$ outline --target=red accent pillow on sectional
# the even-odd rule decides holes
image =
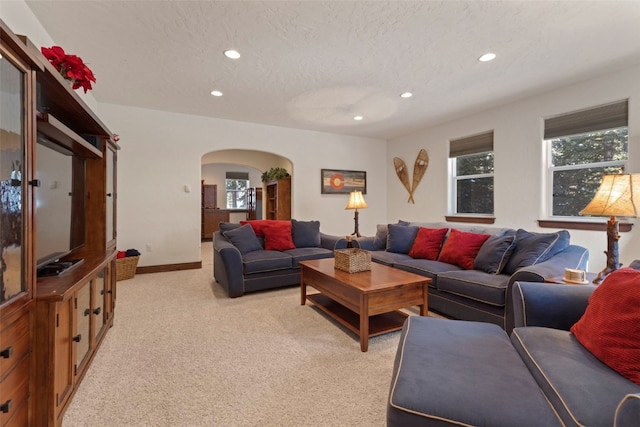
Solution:
[[[291,224],[291,221],[281,220],[250,220],[246,221],[240,221],[241,225],[249,224],[253,229],[256,236],[264,236],[263,228],[271,224],[276,223],[286,223]]]
[[[432,229],[430,228],[420,227],[411,249],[408,255],[414,258],[433,260],[437,259],[441,249],[446,234],[449,228]]]
[[[629,268],[624,268],[610,273],[590,297],[588,306],[580,320],[572,326],[571,331],[580,343],[596,357],[605,364],[629,380],[640,385],[640,271]]]
[[[296,247],[292,239],[292,226],[290,221],[270,221],[270,223],[262,226],[261,230],[264,236],[265,242],[265,249],[268,250],[282,251],[296,248]]]
[[[439,261],[460,266],[465,269],[474,269],[474,261],[482,245],[491,236],[488,234],[483,234],[467,232],[463,232],[456,229],[452,229],[450,234],[443,247],[438,258]]]

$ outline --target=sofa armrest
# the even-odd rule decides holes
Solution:
[[[361,249],[371,251],[375,251],[376,249],[373,244],[375,239],[375,237],[358,237],[353,240],[354,242],[354,247],[358,247]]]
[[[213,236],[213,261],[214,277],[217,282],[221,284],[226,291],[229,297],[237,297],[244,294],[244,284],[243,273],[242,256],[239,250],[230,242],[223,237],[219,231],[216,231]]]
[[[564,275],[565,268],[578,269],[585,270],[589,256],[589,252],[586,248],[576,245],[570,245],[565,249],[546,261],[530,266],[521,268],[511,275],[510,282],[521,281],[540,282],[552,277]]]
[[[515,327],[538,326],[564,330],[569,330],[582,316],[588,304],[589,298],[595,289],[596,285],[572,285],[530,282],[516,282],[513,287],[513,306]]]
[[[508,284],[505,297],[505,330],[509,335],[514,326],[514,316],[512,304],[512,295],[513,285],[516,281],[525,282],[543,282],[547,279],[552,277],[563,276],[566,268],[579,269],[585,270],[589,255],[588,249],[577,245],[570,245],[565,249],[546,261],[534,265],[521,268],[511,275]]]
[[[338,236],[326,234],[321,232],[320,234],[321,240],[321,247],[329,250],[344,249],[347,247],[347,241],[345,236]]]
[[[635,394],[629,394],[624,397],[616,409],[614,420],[614,427],[630,427],[637,426],[640,418],[640,392]]]

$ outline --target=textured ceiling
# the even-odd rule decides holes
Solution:
[[[210,1],[25,1],[54,40],[68,52],[81,56],[98,77],[92,94],[101,102],[273,125],[387,139],[494,106],[640,63],[640,1]],[[223,50],[236,48],[243,56],[235,62],[224,57]],[[498,54],[496,61],[480,63],[476,58],[488,51]],[[208,94],[215,87],[225,94],[218,98]],[[409,90],[415,95],[406,101],[398,95]],[[355,114],[365,116],[363,121],[353,121]]]

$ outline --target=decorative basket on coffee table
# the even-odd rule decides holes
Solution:
[[[356,248],[351,248],[347,249],[334,250],[335,264],[335,268],[349,273],[353,273],[371,270],[371,253],[368,251]]]
[[[136,272],[137,265],[139,260],[139,256],[132,256],[128,257],[120,258],[116,260],[116,280],[118,281],[130,279],[134,277]]]

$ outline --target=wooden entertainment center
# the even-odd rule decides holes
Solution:
[[[0,63],[2,76],[0,91],[3,119],[0,123],[0,181],[2,185],[2,211],[0,241],[1,262],[0,289],[0,426],[61,426],[64,413],[113,321],[116,296],[116,171],[118,146],[109,130],[32,43],[26,37],[16,35],[0,20],[1,34]],[[63,183],[56,181],[47,182],[41,177],[36,149],[38,144],[52,146],[55,150],[72,159],[73,189],[67,194],[77,193],[70,206],[70,239],[79,243],[55,260],[62,269],[70,267],[49,277],[37,277],[37,238],[45,229],[46,217],[38,218],[37,192],[60,187]]]

